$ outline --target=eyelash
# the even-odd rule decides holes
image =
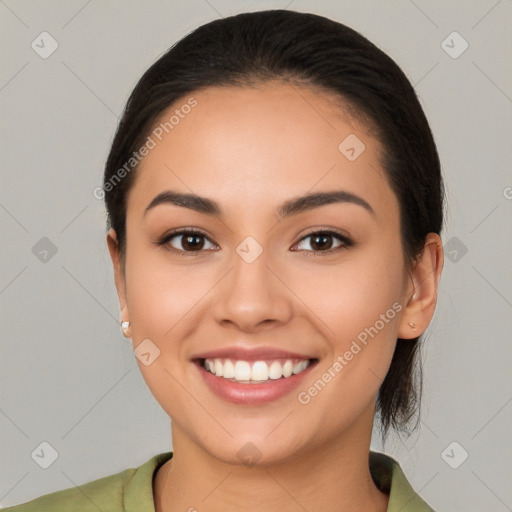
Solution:
[[[300,239],[298,243],[315,235],[331,236],[339,240],[343,244],[337,247],[323,251],[296,250],[295,252],[301,252],[312,253],[311,255],[307,255],[313,257],[325,255],[330,255],[353,246],[354,242],[348,237],[337,231],[328,229],[320,229],[311,232]],[[195,229],[181,229],[164,235],[156,244],[159,246],[166,246],[170,240],[178,236],[189,235],[204,237],[211,242],[205,233]],[[165,249],[182,256],[192,256],[205,251],[203,249],[196,251],[187,251],[177,249],[168,245]]]

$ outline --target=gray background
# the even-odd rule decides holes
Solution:
[[[0,289],[1,322],[0,502],[4,507],[140,465],[156,453],[171,450],[169,419],[149,392],[139,372],[129,341],[122,340],[118,324],[119,310],[105,238],[105,215],[102,202],[94,197],[93,190],[100,185],[104,162],[125,100],[143,71],[171,44],[202,23],[238,12],[282,7],[325,15],[359,30],[397,61],[416,87],[436,137],[446,180],[449,205],[443,239],[448,252],[437,307],[424,350],[425,380],[421,430],[406,441],[392,436],[383,449],[399,460],[415,489],[438,511],[512,511],[510,430],[512,413],[511,358],[512,299],[511,172],[512,79],[511,38],[512,4],[511,0],[435,1],[235,1],[231,0],[157,1],[26,1],[0,0],[2,51],[0,98],[2,113],[0,215],[2,238]],[[59,456],[48,469],[42,469],[30,456],[44,440],[54,447]],[[45,30],[59,43],[56,51],[44,60],[30,45]],[[455,59],[444,50],[459,53],[464,42],[453,38],[441,43],[456,30],[470,46]],[[372,447],[382,449],[376,437]],[[470,455],[461,465],[465,449]]]

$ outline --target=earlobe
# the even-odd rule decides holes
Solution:
[[[410,279],[404,299],[405,306],[398,330],[398,337],[404,339],[413,339],[424,333],[433,317],[437,300],[438,285],[444,262],[443,249],[440,236],[431,232],[426,238],[423,252],[416,261],[409,275]]]

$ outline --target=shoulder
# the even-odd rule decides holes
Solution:
[[[134,469],[128,469],[119,473],[98,479],[79,486],[65,489],[42,496],[25,503],[4,509],[9,512],[44,512],[48,511],[57,512],[73,510],[85,512],[102,510],[106,508],[109,510],[122,510],[122,490],[124,483],[131,475]]]
[[[372,477],[375,483],[381,490],[389,495],[389,500],[387,512],[435,512],[419,495],[413,488],[408,481],[399,464],[396,460],[386,454],[370,451],[370,469]]]
[[[156,455],[137,468],[129,468],[115,474],[100,478],[84,484],[47,494],[25,503],[4,509],[7,512],[68,512],[72,510],[78,512],[98,512],[98,510],[106,510],[110,512],[123,511],[130,509],[144,511],[149,511],[153,510],[152,480],[154,471],[173,455],[170,451]]]

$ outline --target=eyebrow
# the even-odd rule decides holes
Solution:
[[[374,216],[376,214],[370,204],[362,198],[350,192],[342,190],[333,191],[308,194],[284,202],[277,210],[278,215],[283,218],[292,216],[303,212],[309,210],[330,204],[339,203],[350,203],[361,206]],[[183,193],[173,190],[167,190],[158,194],[145,209],[144,215],[151,209],[161,204],[170,204],[190,209],[200,213],[217,217],[223,217],[224,213],[219,204],[212,200],[195,194]]]

